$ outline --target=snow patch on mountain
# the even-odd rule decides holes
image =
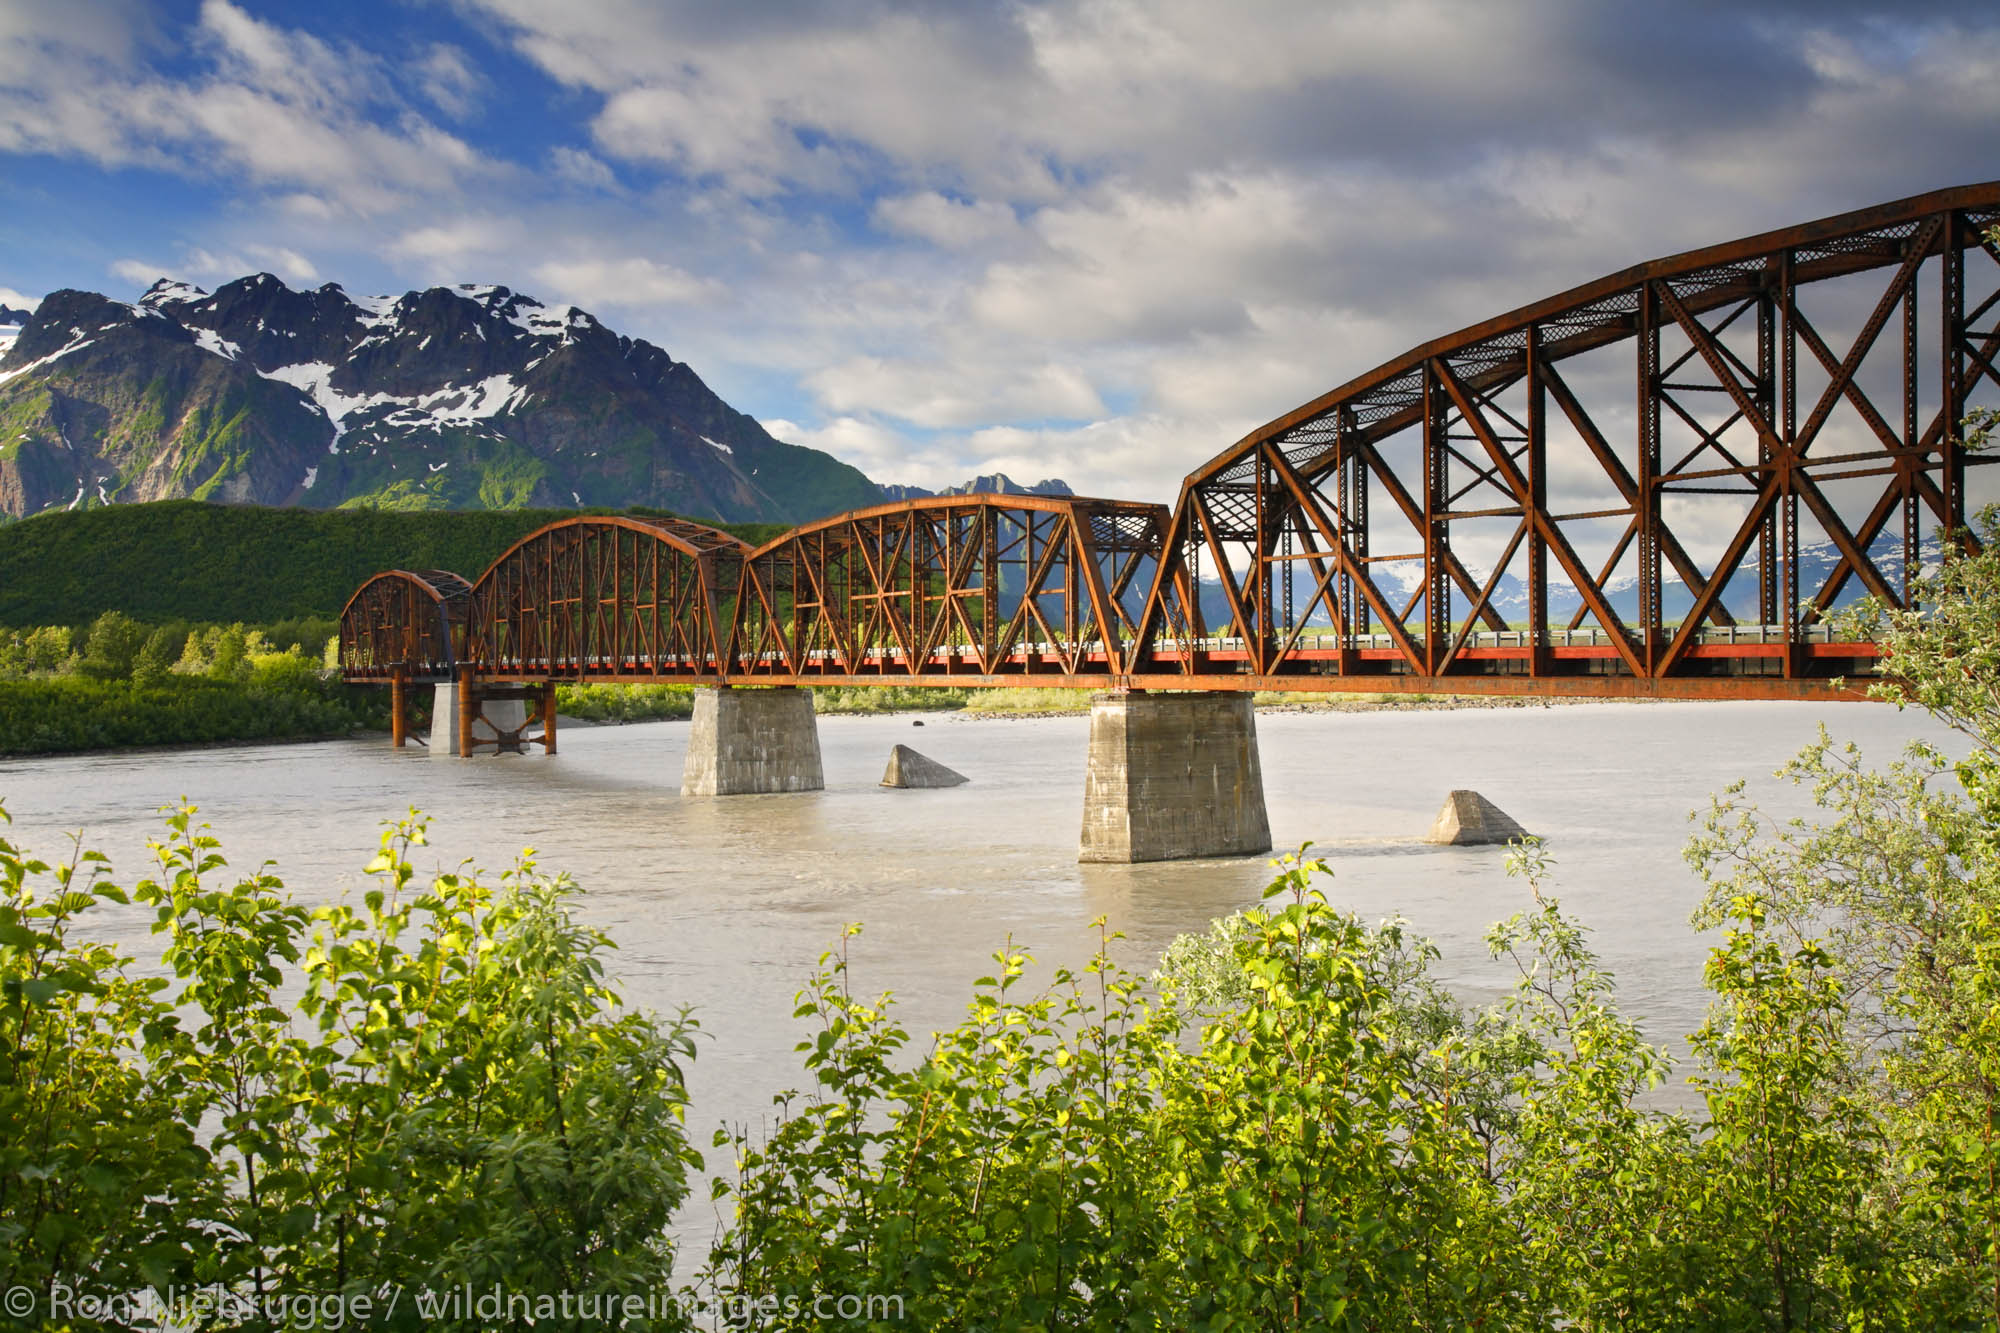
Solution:
[[[329,382],[335,368],[325,362],[305,362],[260,373],[266,378],[289,384],[305,393],[330,421],[334,432],[328,448],[329,454],[338,455],[341,437],[346,431],[346,418],[364,409],[409,401],[384,394],[357,396],[344,394],[332,388]]]
[[[328,452],[338,455],[340,440],[351,428],[350,422],[360,414],[389,409],[381,418],[385,423],[413,429],[474,426],[511,409],[523,397],[523,389],[510,375],[496,375],[469,386],[449,386],[421,396],[400,396],[388,394],[354,395],[335,390],[329,383],[335,368],[324,362],[306,362],[262,372],[264,377],[286,383],[303,391],[326,416],[335,430]]]
[[[0,372],[0,386],[20,376],[52,364],[61,359],[92,345],[95,340],[93,334],[97,331],[72,330],[73,340],[56,352],[5,372]]]
[[[450,387],[418,400],[415,406],[443,421],[457,424],[481,421],[509,410],[523,393],[523,388],[509,375],[502,374],[489,377],[468,389]]]
[[[241,351],[240,346],[223,338],[213,331],[205,328],[190,329],[197,344],[205,350],[233,361],[239,359]]]
[[[377,323],[390,320],[401,298],[387,295],[364,296],[358,297],[342,292],[343,296],[367,318],[362,322],[369,323]]]
[[[508,321],[521,330],[535,337],[563,337],[569,325],[569,314],[575,310],[571,306],[559,315],[532,301],[524,301],[515,308],[509,309],[506,314]]]
[[[180,304],[197,304],[208,299],[211,294],[199,287],[187,282],[161,278],[140,298],[140,305],[146,307]]]

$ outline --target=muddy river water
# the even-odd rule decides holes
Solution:
[[[703,1146],[717,1123],[767,1119],[775,1091],[800,1085],[793,997],[845,922],[865,923],[851,950],[857,990],[895,992],[903,1020],[918,1032],[955,1022],[988,955],[1012,935],[1047,968],[1088,957],[1098,914],[1125,935],[1120,960],[1146,969],[1174,936],[1255,901],[1271,873],[1265,857],[1122,867],[1077,864],[1087,718],[1005,719],[932,714],[820,718],[825,792],[685,801],[678,793],[687,722],[563,730],[559,755],[454,760],[369,740],[176,752],[156,751],[0,763],[0,799],[14,818],[9,838],[51,859],[74,831],[110,855],[127,882],[144,869],[160,806],[184,795],[199,805],[238,869],[272,858],[293,895],[312,904],[360,890],[381,822],[417,805],[435,821],[420,869],[472,861],[497,872],[525,845],[581,883],[578,911],[618,942],[610,967],[632,1001],[664,1011],[691,1005],[705,1033],[690,1075],[692,1137]],[[1268,712],[1258,722],[1271,828],[1280,849],[1311,840],[1336,871],[1328,896],[1371,920],[1399,913],[1441,946],[1443,975],[1467,998],[1491,998],[1508,979],[1481,944],[1488,925],[1522,906],[1526,891],[1503,875],[1501,848],[1437,848],[1419,842],[1449,789],[1473,787],[1551,843],[1557,893],[1588,925],[1619,982],[1623,1005],[1656,1039],[1677,1039],[1701,1022],[1704,943],[1685,924],[1700,887],[1681,859],[1691,812],[1739,776],[1775,808],[1802,809],[1801,796],[1768,776],[1824,724],[1884,764],[1914,736],[1942,738],[1917,715],[1870,704],[1607,703],[1571,706],[1357,713]],[[877,786],[891,747],[901,741],[971,777],[964,787],[914,792]],[[103,932],[147,957],[146,916],[110,916]]]

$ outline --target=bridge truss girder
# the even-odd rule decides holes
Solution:
[[[579,516],[528,535],[468,587],[454,575],[393,572],[363,585],[342,617],[342,664],[351,680],[445,678],[454,662],[487,679],[700,680],[740,684],[934,684],[1763,697],[1826,695],[1874,669],[1875,645],[1833,641],[1825,617],[1852,588],[1904,605],[1913,572],[1947,534],[1963,540],[1970,470],[1995,460],[1969,454],[1954,431],[2000,387],[2000,182],[1948,190],[1641,265],[1415,349],[1259,429],[1187,478],[1176,508],[1073,497],[948,495],[858,511],[799,528],[756,550],[709,527],[673,520]],[[1816,532],[1831,556],[1817,568],[1802,558],[1802,541]]]
[[[1967,469],[1993,460],[1968,454],[1954,432],[1976,392],[2000,386],[2000,253],[1984,233],[2000,220],[2000,185],[1947,191],[1643,265],[1421,347],[1262,428],[1190,476],[1171,521],[1156,590],[1177,589],[1148,605],[1126,673],[1136,682],[1179,674],[1190,684],[1247,675],[1266,688],[1454,688],[1468,676],[1523,677],[1510,691],[1544,692],[1528,682],[1565,679],[1594,693],[1659,693],[1675,677],[1782,697],[1811,680],[1868,671],[1874,645],[1828,642],[1821,620],[1851,584],[1897,605],[1908,600],[1910,575],[1941,533],[1964,533]],[[1218,637],[1179,615],[1187,585],[1204,586],[1227,620]],[[1807,583],[1801,573],[1800,532],[1815,527],[1836,554],[1829,571]],[[1602,350],[1629,346],[1625,387],[1604,410]],[[1699,523],[1733,507],[1719,552],[1702,558]],[[1839,278],[1844,305],[1829,316],[1809,312],[1816,286]],[[1595,352],[1595,397],[1579,391],[1566,369]],[[1581,511],[1552,500],[1552,486],[1609,497]],[[1551,614],[1552,589],[1573,589],[1577,603],[1565,624]],[[1982,268],[1984,297],[1968,304],[1968,263]],[[1631,586],[1637,601],[1621,614],[1616,594]]]
[[[344,676],[351,681],[389,681],[398,677],[410,683],[437,683],[452,680],[462,649],[465,617],[471,585],[459,575],[443,570],[416,571],[392,570],[374,576],[362,584],[344,606],[339,623],[339,663]]]
[[[934,497],[857,511],[792,531],[755,552],[747,562],[742,606],[729,656],[732,671],[749,683],[954,683],[965,678],[1092,678],[1101,683],[1114,673],[1148,593],[1168,514],[1164,506],[1069,497],[975,495]]]
[[[482,574],[469,593],[464,660],[483,676],[500,679],[571,680],[670,680],[718,678],[748,544],[714,529],[680,520],[618,516],[586,516],[558,521],[523,537]]]

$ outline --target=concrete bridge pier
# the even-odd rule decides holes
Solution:
[[[1096,695],[1093,699],[1079,861],[1123,863],[1256,854],[1271,850],[1251,696],[1248,692],[1150,693],[1132,691]]]
[[[825,786],[811,691],[792,687],[740,689],[725,686],[696,688],[694,712],[683,775],[683,796],[712,796],[820,790]]]
[[[456,682],[436,685],[428,750],[431,756],[471,757],[478,749],[489,748],[496,752],[522,753],[529,744],[539,744],[551,755],[557,750],[553,683],[522,686],[481,686],[467,675]],[[533,724],[540,723],[540,734],[530,734]]]

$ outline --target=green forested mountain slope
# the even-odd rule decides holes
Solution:
[[[362,580],[387,568],[443,568],[474,578],[518,537],[577,510],[404,512],[358,509],[323,511],[166,501],[48,514],[0,526],[0,625],[82,624],[111,609],[154,624],[174,619],[261,624],[302,616],[335,615]],[[753,545],[779,533],[783,524],[723,524]]]

